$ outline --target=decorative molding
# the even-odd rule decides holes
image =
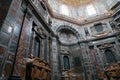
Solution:
[[[72,31],[77,37],[79,40],[80,36],[79,34],[78,31],[75,30],[75,29],[68,25],[61,25],[57,28],[56,32],[58,32],[63,29],[67,29]]]
[[[97,38],[100,37],[106,36],[111,32],[109,31],[104,31],[106,32],[96,33],[98,34],[93,34],[92,36]]]

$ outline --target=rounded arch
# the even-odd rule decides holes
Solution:
[[[75,34],[78,39],[80,38],[80,36],[78,32],[79,31],[77,31],[72,27],[68,25],[60,25],[56,30],[57,35],[58,33],[58,32],[64,29],[69,30]]]

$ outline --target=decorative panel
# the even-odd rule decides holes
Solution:
[[[14,40],[17,41],[18,41],[19,36],[20,32],[20,28],[21,27],[15,26],[13,34],[14,34],[13,37]]]
[[[92,36],[95,37],[107,36],[109,34],[110,30],[108,28],[106,24],[100,23],[95,24],[93,27],[90,28],[92,33]]]
[[[0,43],[6,46],[8,46],[10,37],[9,34],[6,33],[2,31],[0,33]]]
[[[12,64],[10,63],[6,63],[5,65],[4,74],[3,72],[4,76],[9,76],[12,68]]]
[[[113,56],[114,52],[113,54],[112,50],[108,49],[105,49],[105,55],[108,63],[116,63],[117,61],[114,55]]]
[[[74,70],[77,74],[78,73],[82,72],[82,67],[80,59],[80,57],[75,57],[73,62],[74,66]]]
[[[14,52],[16,52],[17,44],[15,41],[12,41],[10,47],[10,52],[16,53]]]

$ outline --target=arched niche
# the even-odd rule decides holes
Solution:
[[[70,65],[69,58],[68,56],[63,56],[64,69],[65,70],[69,70],[70,69]]]
[[[104,52],[106,57],[107,63],[111,64],[112,63],[116,63],[117,61],[113,52],[113,51],[107,48],[106,48]]]

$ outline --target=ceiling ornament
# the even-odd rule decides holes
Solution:
[[[80,7],[78,6],[89,4],[93,2],[97,1],[99,0],[56,0],[57,2],[67,5],[75,7]]]

